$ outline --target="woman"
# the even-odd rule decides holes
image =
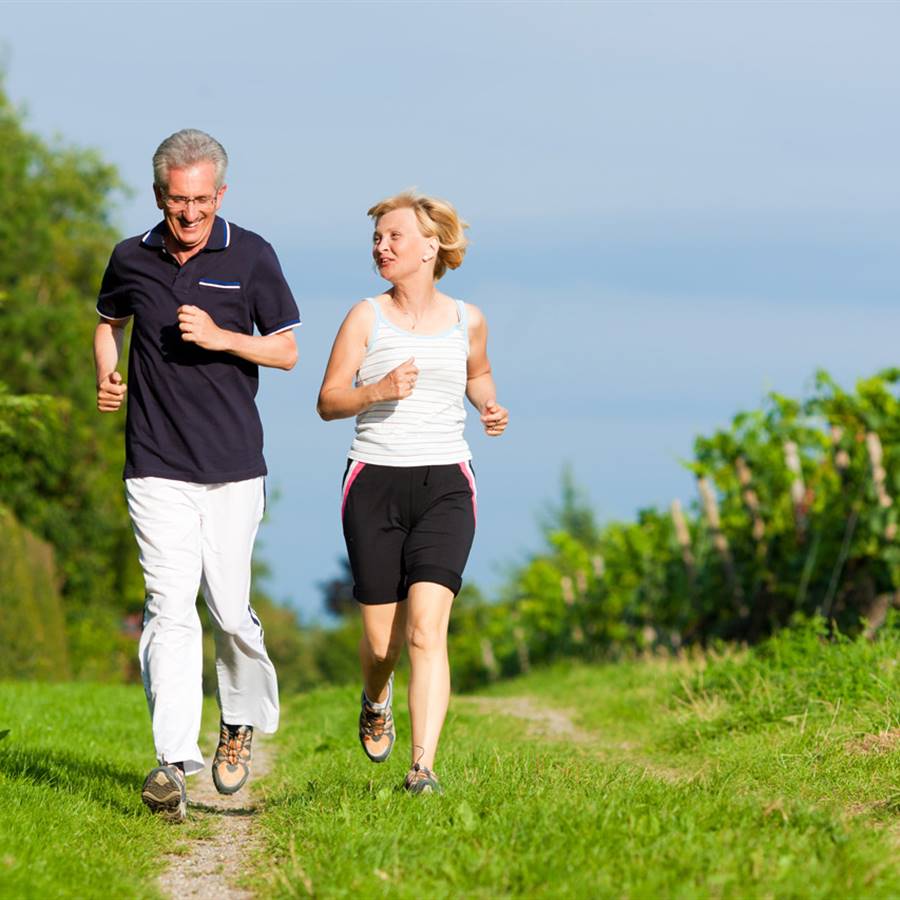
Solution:
[[[359,734],[364,751],[374,763],[387,760],[396,737],[391,710],[393,670],[405,642],[411,669],[408,698],[412,732],[412,760],[404,785],[411,793],[441,792],[432,767],[451,692],[446,638],[450,611],[475,534],[476,488],[469,449],[463,436],[465,418],[464,395],[476,406],[487,435],[500,436],[506,428],[509,412],[496,402],[496,391],[486,350],[487,326],[480,310],[437,291],[437,280],[461,264],[467,243],[462,223],[452,205],[408,191],[378,203],[367,212],[374,221],[373,258],[380,274],[392,288],[353,307],[338,330],[316,406],[323,420],[356,416],[356,430],[343,483],[342,521],[364,632],[359,649],[363,680]]]

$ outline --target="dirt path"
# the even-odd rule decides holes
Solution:
[[[207,822],[212,832],[209,837],[192,839],[186,845],[186,850],[166,858],[167,867],[159,879],[158,885],[164,896],[172,898],[195,898],[199,900],[251,900],[254,894],[237,886],[247,854],[252,852],[259,839],[254,831],[255,814],[260,804],[257,788],[258,780],[270,769],[271,747],[261,735],[255,734],[253,740],[253,756],[251,780],[238,795],[228,796],[220,795],[215,789],[209,769],[188,779],[188,815],[191,822]],[[206,755],[211,761],[214,750]]]
[[[526,723],[525,736],[534,739],[547,738],[580,746],[597,755],[614,762],[624,762],[642,769],[647,776],[670,783],[675,783],[696,778],[700,772],[687,772],[658,763],[641,755],[639,745],[632,743],[612,743],[604,740],[603,735],[581,729],[573,720],[574,713],[568,710],[548,706],[537,698],[526,696],[508,697],[477,697],[455,698],[454,702],[462,701],[471,704],[477,712],[486,715],[502,715],[517,718]]]
[[[475,706],[478,712],[487,715],[504,715],[521,719],[527,723],[526,735],[533,738],[546,737],[585,745],[596,744],[598,738],[574,724],[571,712],[564,710],[550,707],[529,696],[516,697],[477,697],[470,700]]]

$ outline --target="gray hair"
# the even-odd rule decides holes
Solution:
[[[195,129],[183,129],[169,136],[159,145],[153,157],[154,184],[161,188],[167,188],[170,169],[181,169],[203,162],[212,162],[215,167],[215,185],[218,190],[224,183],[228,159],[226,152],[221,144],[205,132]]]

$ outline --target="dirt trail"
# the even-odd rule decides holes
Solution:
[[[471,699],[478,712],[489,715],[505,715],[524,720],[527,724],[526,734],[530,737],[549,737],[553,739],[588,745],[597,743],[598,737],[580,728],[573,721],[570,711],[549,707],[532,697],[526,696],[516,697],[479,697]]]
[[[535,697],[525,696],[508,697],[479,697],[455,698],[454,702],[462,701],[470,704],[480,713],[487,715],[504,715],[520,719],[527,723],[525,735],[533,739],[546,738],[578,745],[610,761],[627,763],[639,767],[649,777],[671,783],[677,783],[697,777],[700,773],[685,771],[662,765],[643,756],[638,745],[630,743],[612,743],[604,740],[603,735],[581,729],[573,720],[574,713],[564,709],[550,707]]]
[[[215,789],[208,765],[205,771],[188,778],[188,821],[207,821],[212,829],[211,837],[191,839],[186,845],[186,851],[166,857],[167,866],[157,884],[164,896],[172,898],[194,898],[198,900],[251,900],[253,893],[237,886],[247,855],[252,853],[259,839],[254,830],[255,814],[260,804],[257,788],[258,781],[269,769],[271,761],[270,746],[260,734],[254,734],[251,778],[247,786],[235,796],[220,795]],[[213,753],[209,752],[206,759],[211,760]]]

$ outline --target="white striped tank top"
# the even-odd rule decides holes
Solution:
[[[465,304],[457,299],[459,321],[447,331],[433,335],[419,335],[402,329],[387,321],[376,299],[366,298],[375,311],[375,321],[364,359],[357,374],[356,384],[362,386],[377,382],[393,369],[412,357],[419,371],[413,393],[408,398],[374,404],[356,417],[356,432],[348,457],[352,459],[371,464],[401,467],[454,464],[470,460],[471,453],[463,435],[466,416],[464,402],[467,379],[467,362],[469,350],[467,314]]]

